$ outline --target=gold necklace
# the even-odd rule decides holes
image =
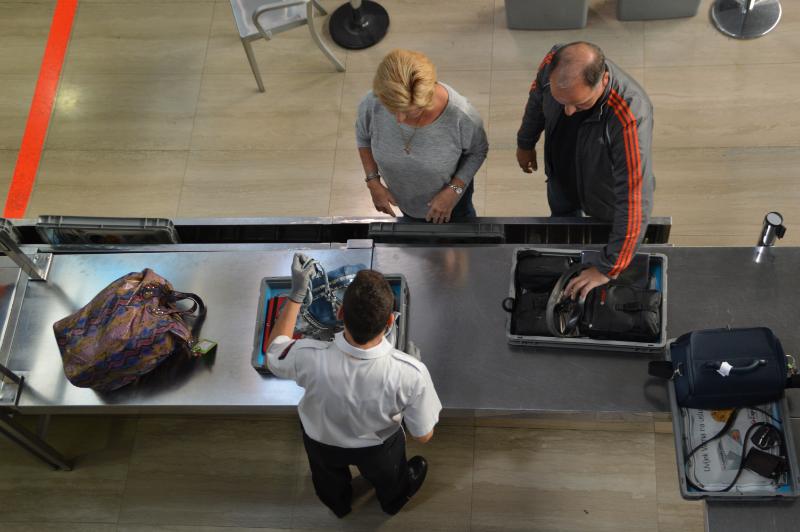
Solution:
[[[400,127],[402,137],[404,142],[404,150],[407,155],[410,155],[411,151],[410,145],[418,129],[418,124],[420,123],[421,119],[424,114],[424,110],[417,119],[414,126],[412,126],[414,129],[412,133],[408,139],[406,139],[405,134]]]

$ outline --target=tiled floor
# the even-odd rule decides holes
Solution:
[[[657,177],[655,214],[674,216],[673,242],[690,245],[751,245],[766,210],[782,211],[789,225],[786,241],[800,243],[791,221],[800,218],[800,114],[795,101],[800,78],[800,10],[788,1],[779,28],[764,39],[742,42],[725,38],[708,25],[706,0],[695,19],[624,23],[616,20],[613,0],[592,0],[588,28],[579,31],[533,32],[507,30],[502,0],[381,0],[392,16],[391,33],[377,47],[356,53],[333,48],[346,63],[347,73],[337,73],[300,28],[254,45],[268,92],[258,93],[236,33],[227,0],[81,0],[28,217],[44,214],[187,217],[218,216],[376,215],[363,184],[353,137],[354,109],[370,85],[376,62],[392,47],[407,47],[427,52],[438,66],[440,78],[468,97],[484,118],[492,148],[477,178],[475,201],[479,214],[498,216],[547,215],[543,175],[521,174],[514,160],[515,134],[535,66],[553,43],[580,39],[594,41],[644,85],[655,105],[654,165]],[[78,463],[71,473],[53,473],[5,442],[0,442],[0,528],[4,531],[107,531],[356,530],[700,531],[703,526],[702,506],[687,503],[678,497],[671,435],[654,433],[643,422],[627,428],[614,424],[553,421],[534,429],[524,422],[484,419],[475,426],[444,425],[423,451],[432,463],[426,487],[400,516],[385,518],[369,492],[362,489],[353,516],[338,522],[316,501],[294,419],[221,419],[197,418],[55,418],[49,437]],[[0,190],[5,191],[12,176],[55,0],[0,0]],[[343,0],[322,0],[329,11]]]
[[[423,453],[431,465],[425,485],[404,511],[391,518],[382,513],[367,483],[358,476],[354,481],[354,513],[341,521],[318,502],[313,489],[296,418],[147,417],[139,418],[54,417],[48,439],[77,463],[73,472],[54,472],[5,441],[0,441],[0,489],[5,504],[0,508],[0,530],[177,531],[290,530],[563,531],[700,532],[703,528],[703,506],[682,501],[678,494],[671,435],[644,431],[634,423],[626,431],[528,428],[554,425],[555,420],[516,423],[494,418],[480,420],[476,425],[446,419],[428,445],[409,443],[409,455]]]
[[[705,0],[697,18],[626,23],[616,20],[614,0],[592,0],[588,27],[582,31],[508,31],[503,0],[384,0],[392,18],[390,33],[377,47],[355,53],[333,47],[348,68],[337,74],[301,27],[254,45],[268,92],[258,94],[225,0],[81,0],[79,7],[41,168],[27,214],[78,214],[181,217],[210,216],[374,215],[354,148],[353,124],[357,102],[369,88],[376,63],[392,47],[409,47],[427,52],[438,66],[440,78],[467,96],[483,116],[490,138],[490,156],[478,176],[475,201],[479,214],[498,216],[547,215],[543,175],[521,174],[514,160],[515,134],[535,66],[553,43],[582,39],[594,41],[644,85],[655,105],[654,166],[657,178],[654,214],[674,216],[673,242],[680,244],[752,244],[765,211],[782,211],[790,225],[786,242],[800,243],[800,232],[791,230],[791,220],[800,216],[797,181],[800,176],[800,114],[793,103],[800,78],[800,10],[786,6],[780,26],[766,38],[743,42],[725,38],[710,26],[706,14],[711,0]],[[0,0],[0,188],[10,181],[55,0],[22,1]],[[323,0],[325,7],[335,9],[340,0]],[[316,21],[325,34],[325,19]]]

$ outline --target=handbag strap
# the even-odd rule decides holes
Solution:
[[[188,299],[192,301],[192,306],[185,310],[177,309],[168,312],[183,316],[197,313],[194,319],[190,330],[192,338],[189,343],[193,344],[198,339],[200,330],[205,320],[207,309],[202,299],[197,294],[185,292],[173,291],[170,298],[172,304],[178,301]]]
[[[188,309],[181,309],[175,308],[168,313],[175,313],[183,315],[194,314],[197,310],[197,317],[204,317],[206,313],[206,307],[203,301],[197,294],[185,292],[173,291],[169,297],[171,306],[176,302],[188,299],[192,301],[192,306]]]

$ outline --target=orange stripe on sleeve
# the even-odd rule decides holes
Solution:
[[[618,274],[629,264],[635,250],[636,242],[638,238],[640,217],[638,208],[637,177],[639,165],[638,151],[633,138],[636,132],[632,130],[632,125],[630,121],[630,113],[626,113],[627,105],[616,95],[614,99],[615,106],[619,112],[618,117],[623,125],[623,132],[624,140],[628,149],[626,153],[626,163],[628,167],[628,181],[629,185],[628,198],[629,209],[628,222],[628,228],[623,249],[615,266]]]
[[[623,126],[623,145],[625,150],[626,164],[628,168],[628,183],[629,189],[628,198],[628,209],[629,215],[627,219],[626,236],[616,262],[609,272],[610,277],[618,274],[625,262],[625,257],[627,256],[630,245],[630,235],[632,231],[632,226],[633,220],[631,214],[633,203],[631,195],[632,184],[630,164],[631,154],[629,138]],[[618,103],[613,97],[609,97],[609,103],[615,114],[622,124],[625,123]]]
[[[535,90],[537,86],[537,82],[536,78],[538,77],[538,73],[549,64],[552,62],[552,59],[556,52],[551,51],[545,56],[538,67],[537,72],[531,85],[530,91]]]
[[[612,96],[621,115],[621,120],[623,124],[624,135],[630,148],[631,157],[628,161],[629,169],[629,204],[632,199],[632,210],[628,212],[631,230],[626,239],[627,248],[624,256],[619,263],[619,271],[623,270],[629,264],[635,249],[641,229],[642,214],[641,209],[641,194],[642,172],[638,141],[638,129],[636,120],[628,105],[617,92],[612,90]]]
[[[628,220],[625,241],[617,260],[609,274],[616,275],[627,267],[633,255],[641,230],[642,215],[641,210],[641,192],[642,174],[641,159],[638,140],[638,129],[636,120],[628,105],[613,88],[609,97],[609,103],[623,126],[623,136],[626,153],[626,162],[628,169]]]

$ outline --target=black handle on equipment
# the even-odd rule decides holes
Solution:
[[[731,368],[729,374],[742,374],[751,372],[755,370],[759,367],[766,365],[766,360],[762,359],[756,359],[749,364],[745,366],[739,366]],[[706,362],[703,367],[706,369],[717,371],[721,366],[721,362]]]
[[[501,305],[504,311],[509,312],[509,313],[513,312],[515,304],[515,299],[511,297],[507,297],[502,301]]]

